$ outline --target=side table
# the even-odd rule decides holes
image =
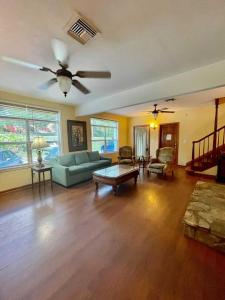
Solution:
[[[147,166],[149,164],[151,157],[152,156],[141,156],[136,159],[136,163],[138,164],[139,170],[139,172],[142,167],[143,171],[144,173],[144,170]]]
[[[39,167],[34,165],[34,166],[31,167],[31,172],[32,186],[32,190],[34,186],[34,173],[37,173],[38,175],[39,192],[40,192],[41,182],[41,172],[43,176],[43,181],[45,186],[45,172],[50,172],[51,189],[53,190],[52,173],[52,168],[53,168],[52,166],[48,166],[46,165],[42,167]]]

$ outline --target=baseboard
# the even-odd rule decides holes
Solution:
[[[0,192],[0,196],[6,193],[17,191],[29,189],[32,189],[32,184],[28,184],[26,185],[25,185],[9,189],[1,191]],[[35,181],[34,186],[39,184],[37,183],[39,182],[36,182]],[[45,183],[50,181],[49,179],[44,181],[46,182]]]
[[[186,165],[179,165],[179,163],[176,167],[184,169],[186,168]]]
[[[193,172],[194,173],[190,175],[192,176],[201,177],[203,178],[216,180],[216,175],[204,174]]]
[[[32,187],[32,185],[30,184],[26,185],[24,185],[22,186],[9,189],[1,191],[0,190],[0,195],[11,192],[16,191],[28,189]]]

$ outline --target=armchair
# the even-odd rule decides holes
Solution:
[[[124,147],[120,147],[119,150],[118,163],[121,164],[129,164],[134,165],[135,159],[133,155],[132,147],[130,146],[122,146]]]
[[[175,149],[171,147],[166,147],[158,149],[157,148],[156,154],[156,158],[151,159],[147,169],[148,174],[153,173],[161,174],[166,176],[168,172],[169,173],[173,175],[172,176],[174,175],[175,159]]]

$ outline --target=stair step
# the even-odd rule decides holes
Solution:
[[[197,158],[194,159],[194,161],[189,161],[187,164],[187,166],[186,171],[189,173],[193,172],[194,173],[196,171],[201,172],[206,170],[217,165],[217,158],[214,157],[214,153],[216,154],[216,157],[218,157],[219,153],[224,150],[225,150],[225,144],[221,145],[216,148],[216,152],[214,152],[212,150],[206,153],[201,155]],[[224,129],[222,130],[225,130],[225,127],[223,127]]]

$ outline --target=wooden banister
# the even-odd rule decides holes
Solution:
[[[206,155],[210,154],[211,155],[213,159],[217,159],[218,153],[217,149],[222,146],[225,146],[225,125],[221,127],[212,132],[198,140],[192,142],[192,162],[194,165],[194,162],[200,158],[203,159],[205,156],[207,160],[209,160],[209,156]]]

